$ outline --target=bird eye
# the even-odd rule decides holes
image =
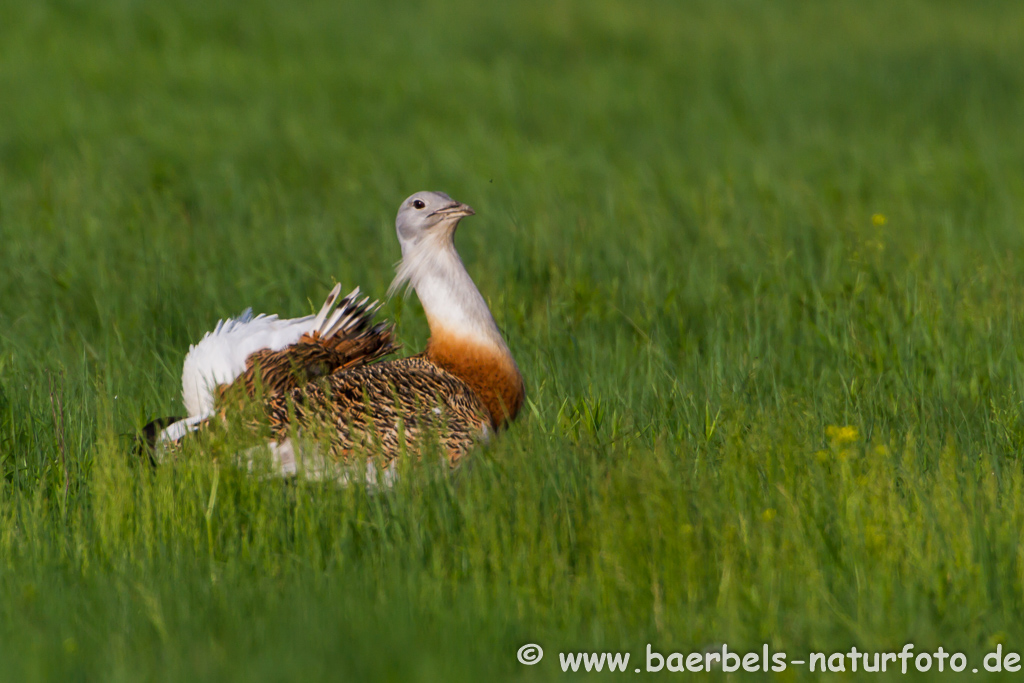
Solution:
[[[422,209],[426,206],[424,201],[417,199],[418,200],[414,200],[412,204],[414,208],[418,209]]]

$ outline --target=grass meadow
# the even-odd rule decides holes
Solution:
[[[630,651],[629,678],[650,646],[663,654],[719,648],[790,653],[901,650],[963,652],[974,668],[996,646],[1024,652],[1024,7],[1019,2],[538,0],[510,3],[428,2],[53,0],[0,6],[0,681],[458,681],[563,679],[558,652]],[[478,210],[459,230],[458,249],[503,329],[527,381],[529,404],[515,425],[453,474],[410,462],[392,492],[253,479],[200,453],[154,471],[131,457],[131,436],[151,417],[180,412],[180,366],[190,342],[243,307],[295,317],[315,310],[335,280],[381,298],[400,254],[392,223],[400,201],[416,190],[441,189]],[[422,348],[429,332],[415,297],[386,304],[408,353]],[[693,674],[711,680],[816,680],[795,664],[782,673]],[[547,656],[534,667],[516,661],[522,644],[542,644]],[[845,679],[893,677],[846,671]]]

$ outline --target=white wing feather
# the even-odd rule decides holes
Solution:
[[[184,362],[182,379],[183,401],[189,417],[208,416],[214,412],[214,389],[220,385],[230,384],[245,372],[248,356],[264,349],[279,351],[297,342],[305,334],[319,330],[323,337],[325,322],[334,322],[327,319],[339,297],[340,285],[335,286],[317,317],[312,315],[291,319],[280,319],[275,315],[260,315],[252,318],[251,308],[237,318],[220,321],[213,331],[207,333],[199,343],[191,346]],[[358,295],[358,287],[349,297]]]
[[[214,331],[207,333],[199,343],[191,346],[184,362],[182,379],[184,404],[189,416],[207,415],[213,411],[214,397],[213,390],[217,385],[230,384],[244,372],[246,360],[251,354],[264,349],[277,351],[297,342],[304,334],[314,329],[314,316],[281,320],[275,315],[260,315],[250,320],[230,319],[219,323]]]

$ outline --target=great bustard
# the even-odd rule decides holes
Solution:
[[[390,324],[373,322],[378,303],[358,298],[358,289],[339,301],[340,285],[335,287],[318,315],[282,320],[274,316],[244,316],[222,321],[187,353],[183,371],[183,400],[189,416],[164,428],[166,420],[152,422],[148,432],[156,434],[158,452],[178,443],[189,433],[230,413],[231,397],[243,392],[251,398],[259,396],[273,435],[271,449],[284,473],[294,473],[297,455],[289,437],[296,431],[325,435],[331,462],[344,463],[356,448],[371,448],[391,462],[404,445],[413,448],[430,433],[436,433],[453,464],[476,442],[514,419],[522,405],[526,390],[519,369],[488,308],[455,249],[454,235],[461,219],[475,212],[441,192],[419,192],[403,201],[395,222],[403,256],[388,294],[393,295],[408,283],[418,294],[432,334],[423,353],[396,360],[378,360],[396,350]]]

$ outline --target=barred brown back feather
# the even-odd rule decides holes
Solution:
[[[302,430],[327,431],[331,453],[337,460],[346,461],[355,449],[379,450],[387,462],[401,454],[403,444],[414,453],[426,438],[438,437],[452,465],[480,438],[482,428],[489,420],[487,407],[469,385],[420,354],[412,357],[351,368],[334,373],[318,382],[312,382],[287,394],[275,395],[266,402],[266,410],[276,437],[286,439],[293,426]]]

